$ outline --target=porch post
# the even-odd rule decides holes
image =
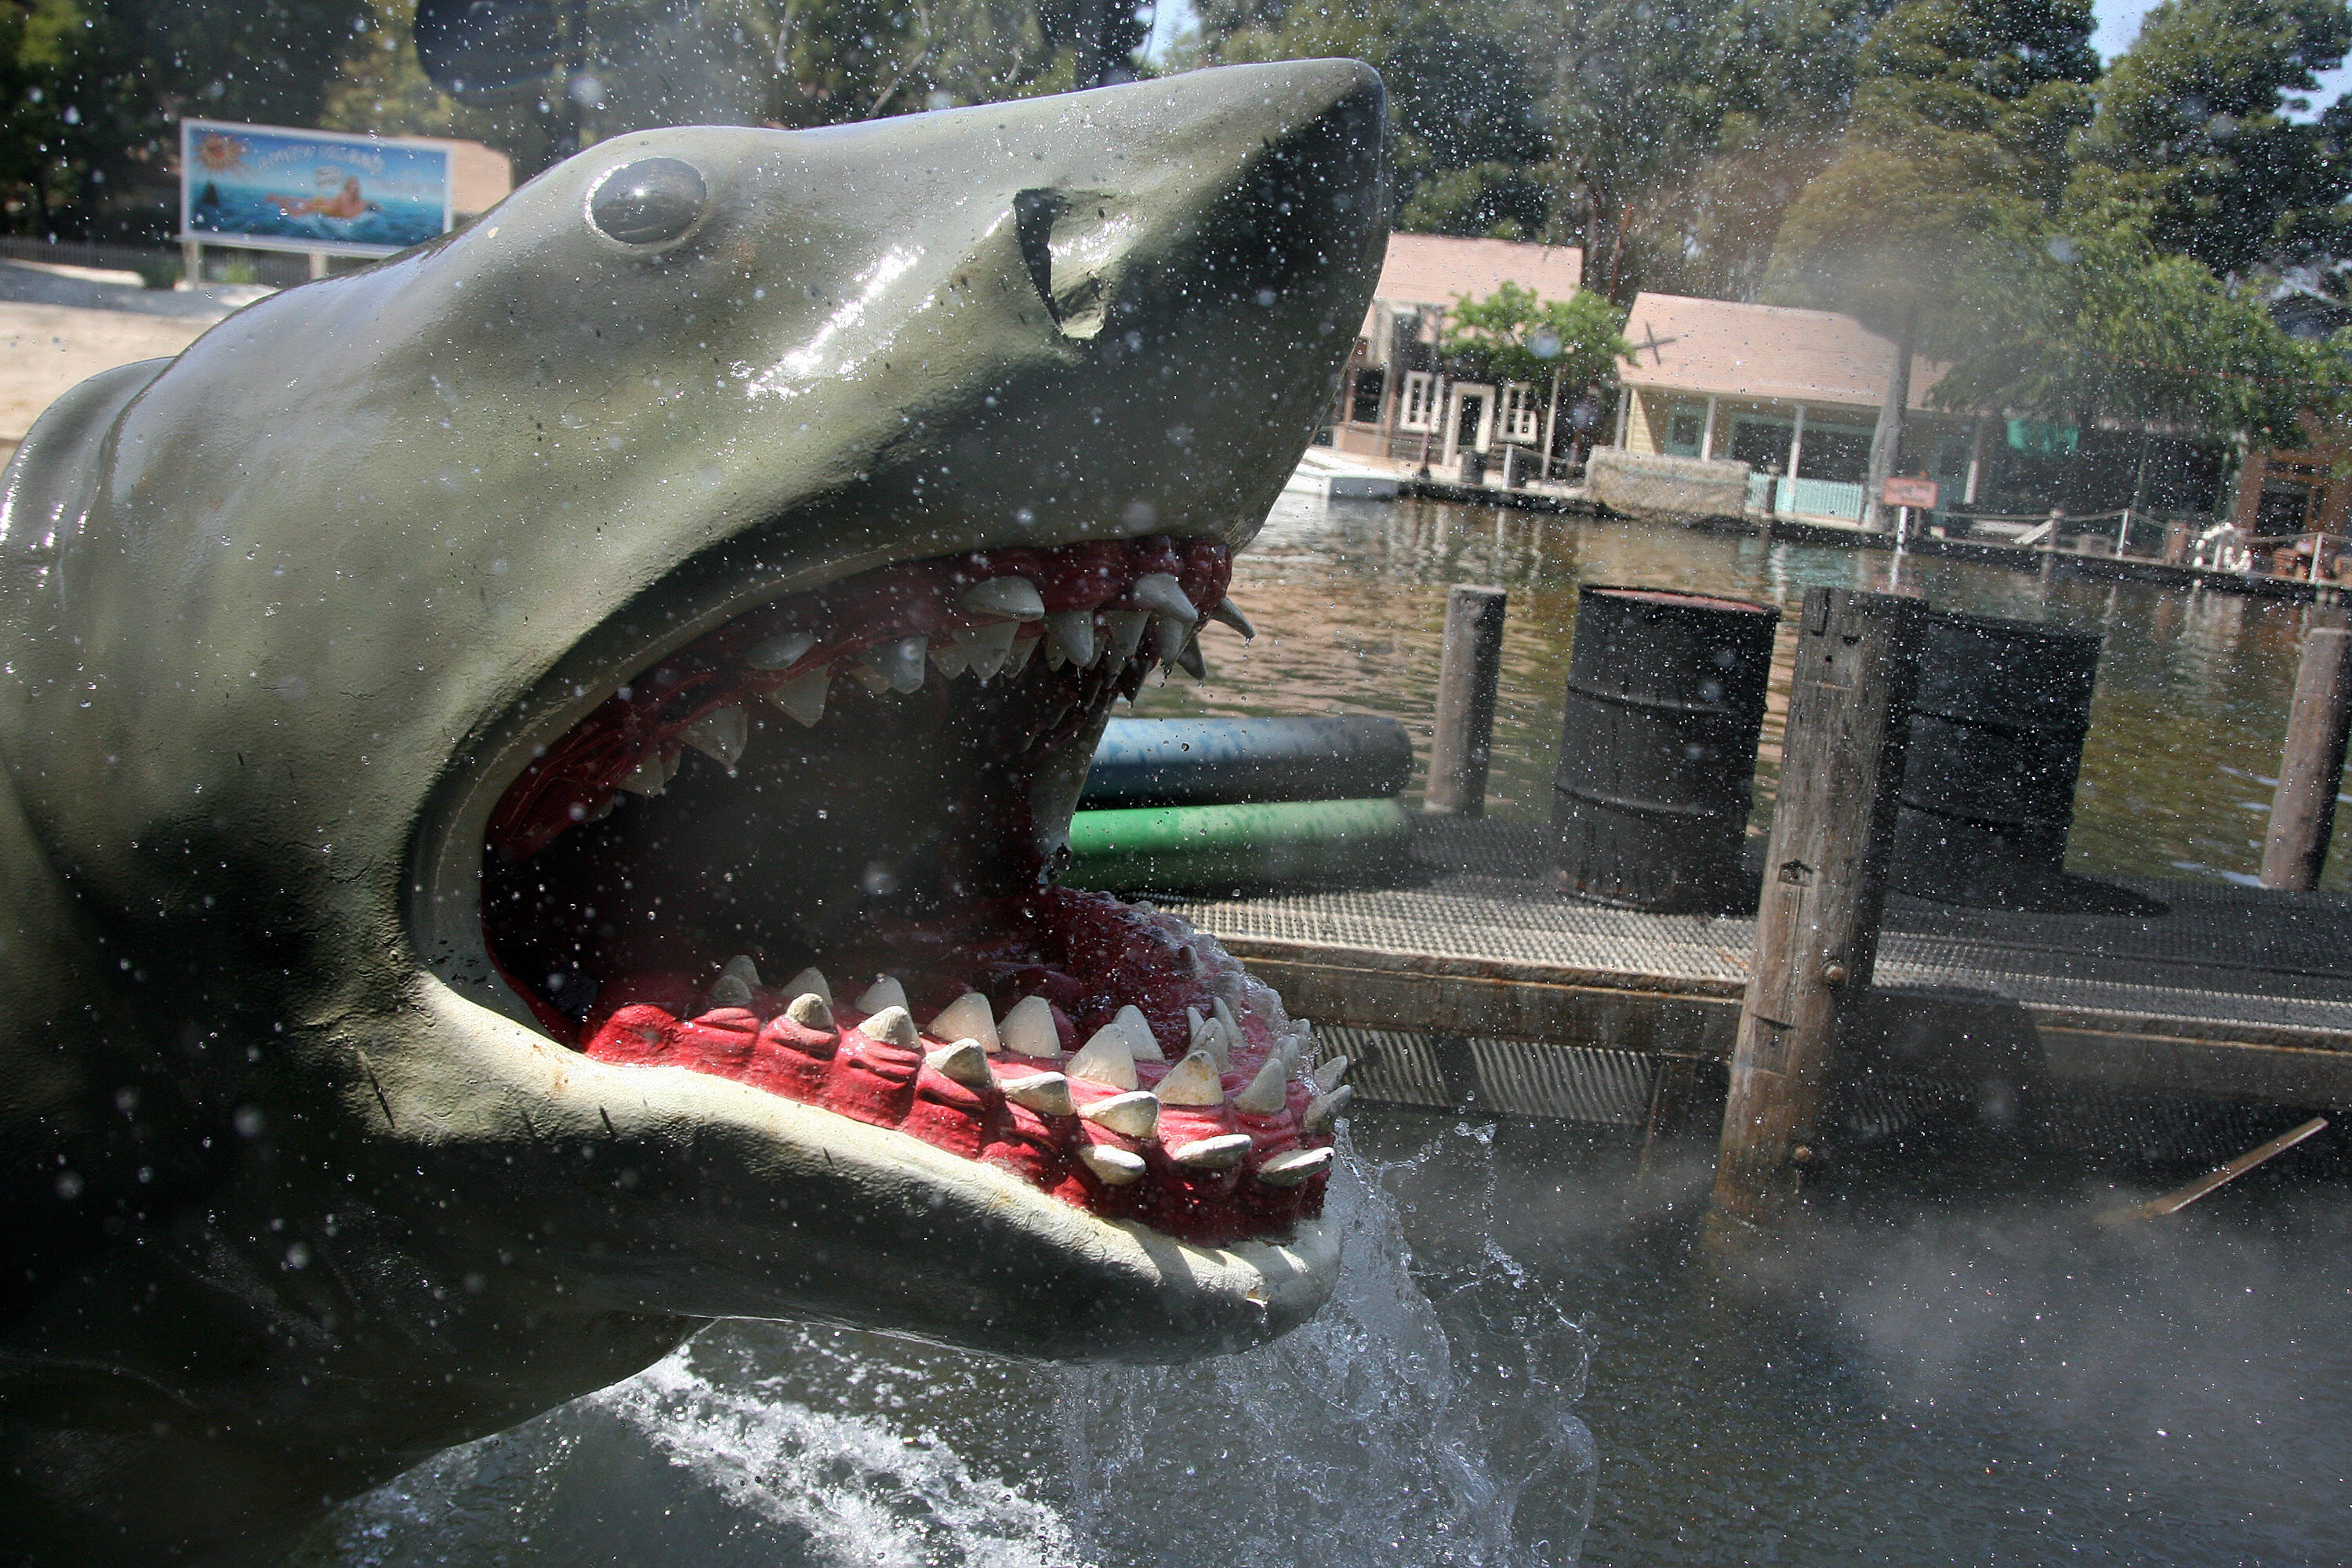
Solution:
[[[1626,449],[1629,437],[1630,416],[1633,400],[1637,395],[1634,388],[1630,384],[1621,383],[1614,446],[1621,450]]]
[[[1977,417],[1973,432],[1964,489],[1963,504],[1972,506],[1977,504],[1984,454],[1990,426],[1990,418],[1980,413]]]
[[[1699,455],[1702,461],[1712,459],[1717,423],[1719,398],[1716,395],[1710,395],[1707,400],[1706,411]]]

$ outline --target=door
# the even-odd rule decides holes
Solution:
[[[1472,384],[1454,388],[1454,416],[1448,427],[1448,447],[1446,457],[1449,461],[1464,450],[1486,452],[1488,448],[1491,432],[1491,412],[1494,402],[1494,387]]]

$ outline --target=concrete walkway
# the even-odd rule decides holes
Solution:
[[[11,454],[35,420],[57,397],[86,378],[125,363],[177,354],[211,325],[268,290],[231,286],[195,290],[147,289],[138,285],[135,275],[0,259],[0,461]]]

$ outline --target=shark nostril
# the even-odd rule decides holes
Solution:
[[[1017,193],[1013,201],[1016,237],[1028,276],[1056,326],[1069,338],[1091,339],[1099,332],[1107,315],[1117,264],[1126,249],[1132,223],[1109,198],[1097,193],[1033,189]]]

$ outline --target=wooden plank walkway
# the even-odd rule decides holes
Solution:
[[[1890,898],[1867,1037],[1842,1070],[1955,1078],[2046,1076],[2055,1086],[2313,1106],[2352,1107],[2352,899],[2170,881],[2126,882],[2170,906],[2164,917],[2033,914],[1961,909]],[[1328,1025],[1686,1058],[1728,1058],[1753,939],[1753,919],[1646,914],[1580,902],[1555,891],[1548,877],[1543,829],[1528,825],[1425,817],[1415,824],[1412,873],[1391,885],[1171,903],[1280,990],[1293,1012]]]

